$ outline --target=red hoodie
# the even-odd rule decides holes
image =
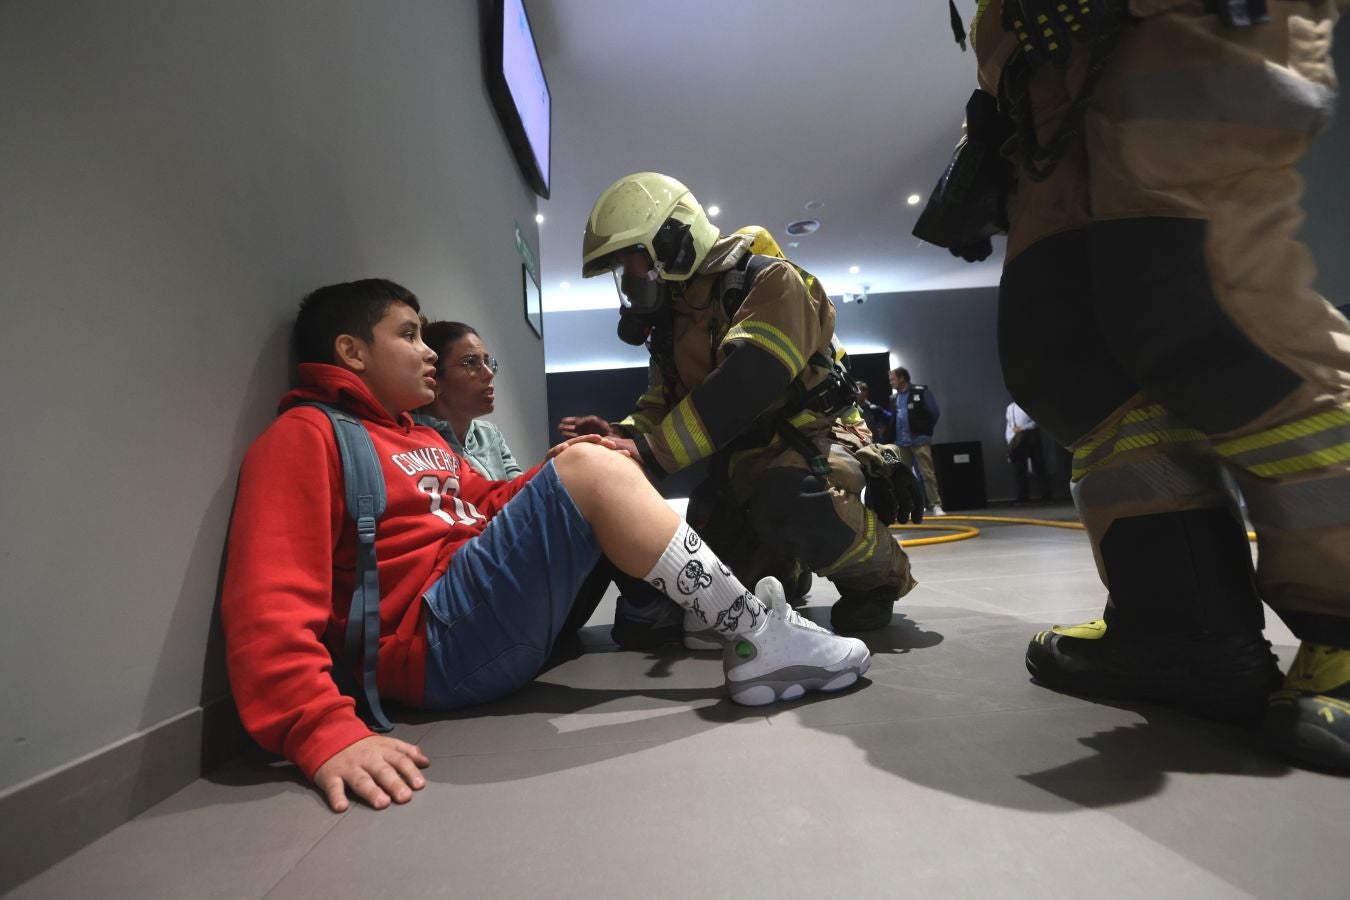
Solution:
[[[426,643],[422,594],[446,569],[452,555],[516,494],[539,467],[507,482],[487,480],[462,461],[433,429],[414,425],[406,412],[395,421],[354,373],[333,365],[303,364],[297,367],[302,386],[281,399],[281,414],[252,445],[243,461],[229,539],[222,609],[230,683],[244,725],[260,745],[297,763],[308,778],[337,751],[372,734],[331,679],[329,646],[340,648],[354,581],[356,531],[346,511],[342,467],[332,426],[323,410],[298,404],[313,400],[341,406],[363,418],[386,478],[387,507],[377,529],[381,632],[377,678],[380,694],[417,707],[423,701]]]

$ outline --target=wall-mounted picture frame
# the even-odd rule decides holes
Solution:
[[[524,308],[524,314],[527,322],[542,341],[543,333],[542,300],[540,286],[527,265],[522,263],[521,268],[523,288]]]

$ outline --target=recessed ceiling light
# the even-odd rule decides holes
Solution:
[[[566,281],[562,281],[559,285],[561,289],[565,290],[570,288],[570,283]]]
[[[918,204],[921,200],[921,196],[918,194],[910,194],[907,199],[907,203],[912,206]]]
[[[816,232],[821,227],[821,223],[815,219],[801,219],[788,223],[785,228],[786,232],[790,235],[799,236],[810,234]]]
[[[860,269],[859,265],[852,265],[849,269],[849,274],[855,274],[859,273]]]
[[[534,218],[537,224],[544,224],[545,218],[542,213],[537,213]]]
[[[706,211],[709,217],[717,217],[720,213],[720,207],[716,205],[712,205],[708,207]]]
[[[805,202],[804,208],[808,210],[816,210],[824,207],[825,203],[823,201],[815,200]]]
[[[800,242],[796,241],[791,241],[787,243],[789,248],[796,248],[800,246]]]

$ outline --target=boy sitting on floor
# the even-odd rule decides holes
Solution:
[[[776,580],[764,579],[751,594],[651,487],[638,465],[597,436],[577,437],[553,448],[540,465],[510,481],[485,480],[453,453],[434,430],[414,425],[408,413],[433,399],[436,355],[421,341],[418,298],[387,280],[371,279],[319,288],[302,302],[295,329],[300,387],[283,396],[279,418],[253,443],[243,462],[230,538],[222,605],[230,680],[243,724],[262,746],[295,762],[339,813],[348,807],[348,790],[377,809],[408,801],[426,783],[419,770],[430,762],[417,746],[371,732],[333,680],[334,648],[341,647],[354,580],[357,538],[346,508],[343,467],[331,421],[311,400],[341,407],[360,418],[372,439],[385,481],[387,506],[376,531],[380,589],[378,694],[418,708],[450,709],[502,697],[531,681],[547,657],[580,585],[603,551],[622,571],[650,582],[725,636],[724,673],[731,700],[750,706],[796,698],[808,690],[835,691],[852,684],[871,662],[866,645],[821,629],[791,611]]]

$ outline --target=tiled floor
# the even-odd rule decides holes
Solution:
[[[619,652],[607,640],[612,597],[583,635],[592,650],[509,700],[456,716],[409,719],[395,732],[433,756],[427,787],[407,807],[333,815],[288,767],[251,755],[194,784],[19,888],[14,897],[892,897],[1350,897],[1350,780],[1291,768],[1265,752],[1254,735],[1151,708],[1096,704],[1053,693],[1029,683],[1021,658],[1028,637],[1045,623],[1096,617],[1104,598],[1083,533],[1035,526],[986,525],[979,539],[911,550],[919,586],[901,605],[893,625],[868,640],[876,654],[867,684],[843,695],[753,711],[725,702],[716,658],[670,649],[650,654]],[[824,623],[836,592],[818,579],[807,614]],[[1296,642],[1273,618],[1268,634],[1287,663]]]

